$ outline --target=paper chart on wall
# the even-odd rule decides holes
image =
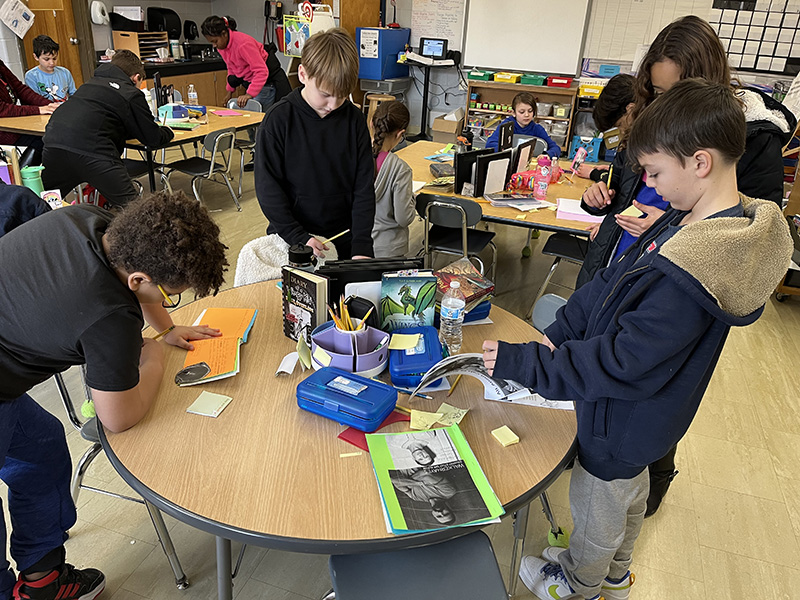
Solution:
[[[462,0],[413,0],[411,30],[411,38],[410,42],[413,47],[418,47],[420,37],[443,38],[448,40],[448,50],[461,50],[464,24],[464,18],[466,2]]]

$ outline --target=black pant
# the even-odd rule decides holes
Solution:
[[[57,148],[45,148],[43,155],[44,170],[42,176],[45,189],[59,188],[63,197],[78,185],[85,182],[93,186],[115,207],[121,207],[139,196],[125,167],[120,158],[99,159]]]

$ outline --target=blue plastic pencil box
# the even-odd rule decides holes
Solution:
[[[395,407],[397,400],[397,391],[389,385],[332,367],[326,367],[320,369],[298,384],[297,389],[297,401],[300,408],[366,432],[374,432]]]
[[[413,388],[417,386],[426,372],[437,363],[442,360],[442,348],[436,328],[431,326],[424,326],[398,330],[394,333],[410,334],[421,334],[417,347],[404,350],[390,350],[389,357],[389,370],[392,383],[397,386]]]

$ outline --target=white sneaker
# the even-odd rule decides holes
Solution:
[[[613,583],[607,577],[603,582],[601,591],[601,595],[607,600],[629,600],[630,589],[635,581],[635,575],[629,571],[621,582]],[[543,550],[541,556],[545,561],[553,563],[558,563],[558,556],[567,549],[550,545]]]
[[[576,600],[584,597],[575,592],[568,583],[560,565],[548,562],[539,558],[531,556],[524,556],[521,563],[519,575],[526,587],[540,600]],[[600,600],[600,595],[598,595],[586,600]]]

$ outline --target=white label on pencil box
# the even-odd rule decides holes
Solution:
[[[330,381],[327,386],[352,395],[357,395],[368,388],[366,385],[360,384],[353,381],[342,376],[337,376],[336,378]]]
[[[409,355],[425,354],[425,340],[424,336],[420,336],[416,346],[414,348],[410,348],[405,350],[405,354],[411,356]]]

